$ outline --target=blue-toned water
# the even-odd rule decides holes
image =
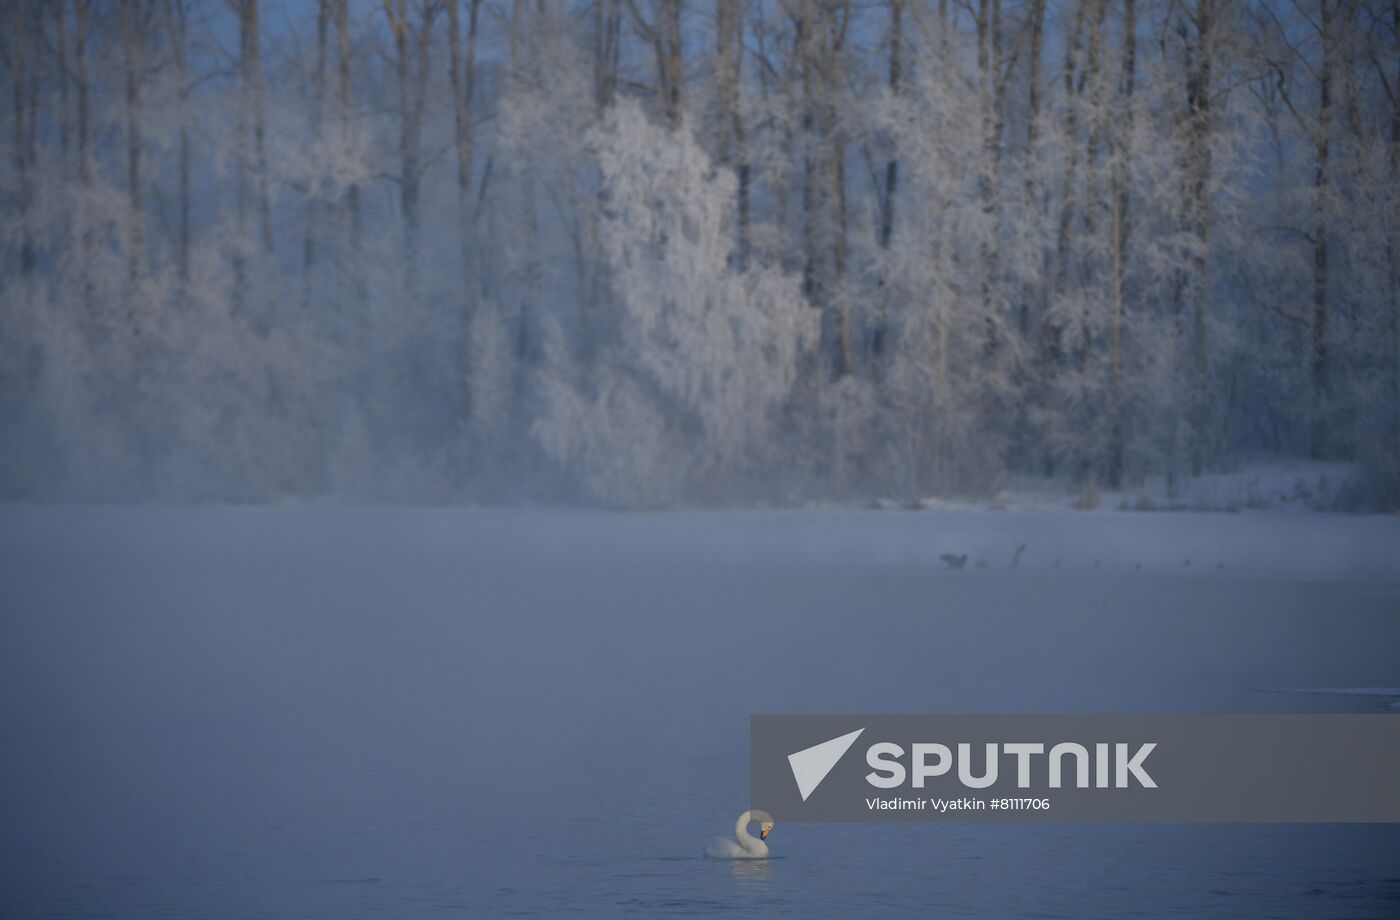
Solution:
[[[753,712],[1363,711],[1375,701],[1259,691],[1297,687],[1400,685],[1400,519],[1276,513],[1224,515],[828,511],[671,515],[372,509],[9,508],[0,510],[0,917],[322,917],[581,916],[1400,917],[1400,826],[974,824],[778,825],[768,862],[705,861],[699,851],[747,806],[747,716]],[[945,552],[970,556],[958,571],[938,559]]]

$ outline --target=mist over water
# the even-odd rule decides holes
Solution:
[[[779,825],[766,864],[730,865],[700,858],[700,848],[747,807],[747,716],[754,712],[1352,712],[1367,702],[1258,691],[1321,686],[1400,684],[1400,548],[1394,519],[1285,514],[1183,515],[838,512],[633,515],[378,509],[6,508],[0,515],[0,801],[0,913],[9,916],[405,916],[575,912],[590,916],[849,914],[987,916],[1388,916],[1400,902],[1400,834],[1383,825]],[[955,572],[937,557],[957,549],[975,561]]]

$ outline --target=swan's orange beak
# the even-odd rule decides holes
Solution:
[[[771,829],[760,829],[760,840],[765,840],[771,831]]]

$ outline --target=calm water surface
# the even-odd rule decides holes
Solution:
[[[752,712],[1212,712],[1365,710],[1365,701],[1259,692],[1289,687],[1400,684],[1400,520],[1322,516],[826,512],[638,516],[376,509],[7,509],[0,523],[0,917],[387,917],[516,916],[1370,917],[1400,917],[1400,827],[1373,825],[778,825],[765,863],[707,862],[699,851],[746,807],[747,716]],[[966,568],[950,571],[940,553],[968,553]]]

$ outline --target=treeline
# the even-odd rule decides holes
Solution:
[[[1400,470],[1400,0],[537,0],[52,0],[3,3],[4,161],[0,174],[0,490],[5,496],[265,500],[287,496],[477,501],[584,498],[622,506],[988,491],[1015,473],[1112,488],[1164,473],[1174,482],[1265,452],[1359,461],[1393,484]]]

